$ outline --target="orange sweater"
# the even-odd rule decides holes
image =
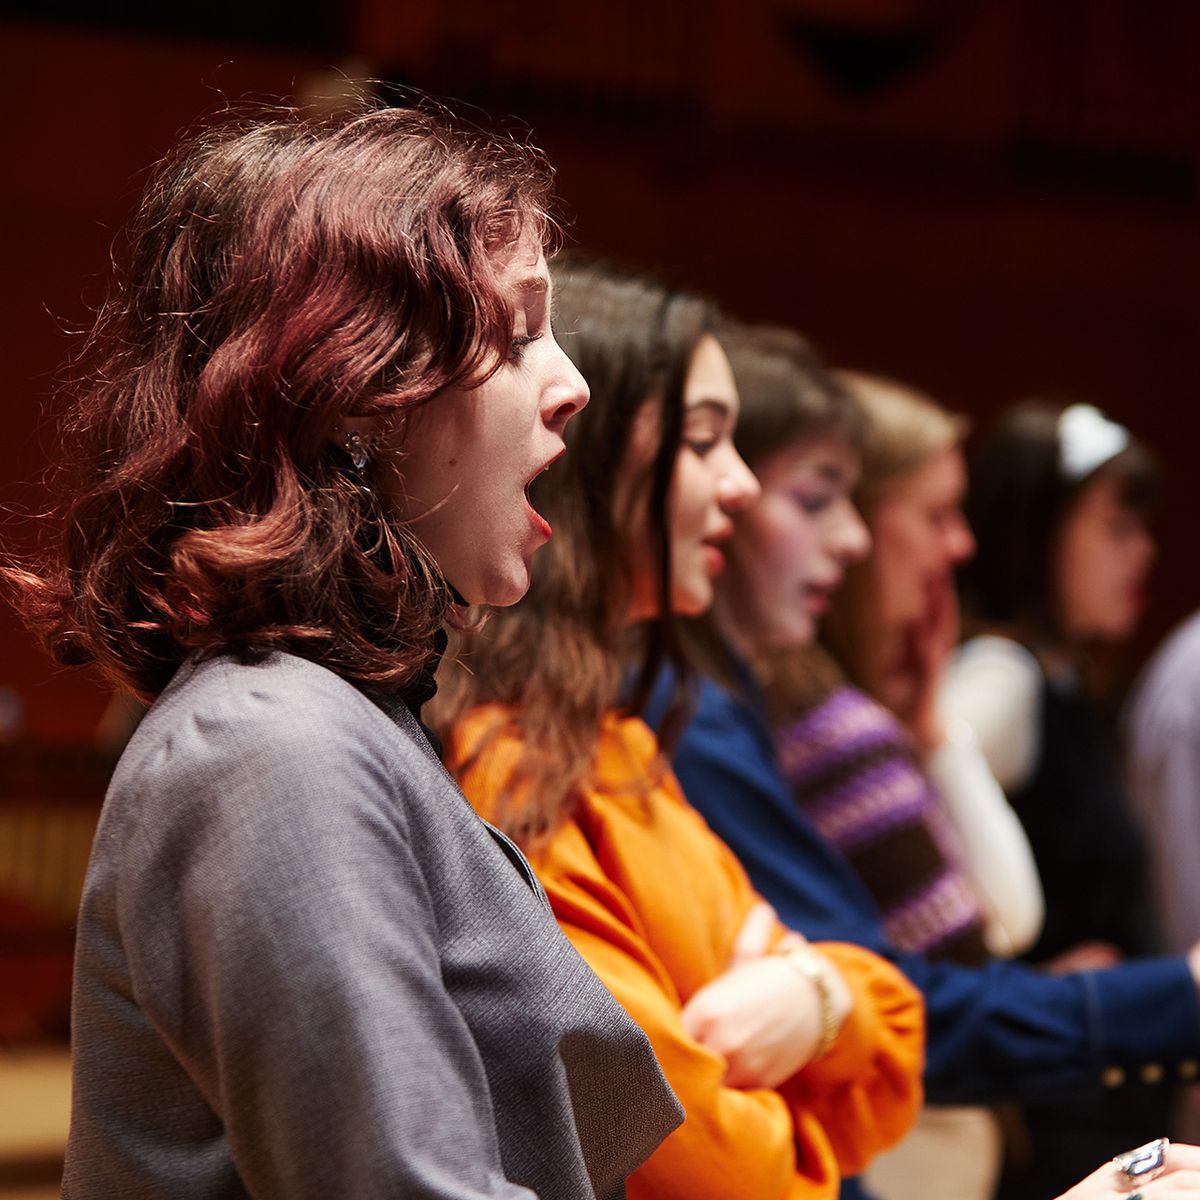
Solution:
[[[575,814],[532,859],[561,927],[577,949],[649,1036],[667,1077],[686,1110],[686,1121],[628,1181],[629,1200],[699,1200],[734,1195],[760,1200],[834,1198],[842,1174],[857,1174],[875,1153],[895,1142],[909,1127],[920,1105],[924,1014],[918,992],[892,967],[862,948],[833,943],[818,947],[840,970],[855,997],[854,1009],[830,1051],[774,1090],[724,1087],[725,1060],[693,1040],[684,1030],[680,1011],[692,994],[727,969],[736,935],[758,897],[734,856],[686,802],[673,775],[661,765],[655,736],[641,721],[609,715],[604,722],[591,781]],[[470,713],[449,740],[447,759],[469,799],[483,816],[492,813],[522,748],[503,710],[493,706]],[[486,737],[486,750],[462,769]]]

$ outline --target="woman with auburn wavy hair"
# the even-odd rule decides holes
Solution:
[[[545,258],[549,170],[537,153],[424,112],[372,108],[322,119],[287,111],[202,133],[161,169],[131,230],[129,264],[92,334],[95,368],[76,402],[65,461],[71,471],[60,540],[38,572],[7,572],[27,615],[62,662],[95,662],[109,678],[153,702],[117,767],[101,818],[80,912],[74,1003],[74,1101],[64,1196],[619,1197],[625,1177],[680,1119],[645,1038],[561,938],[524,859],[471,814],[418,724],[447,621],[467,603],[510,604],[526,591],[530,559],[551,531],[527,500],[528,483],[561,453],[564,426],[587,401],[586,386],[551,334]]]
[[[706,302],[601,266],[570,263],[555,272],[563,342],[591,385],[593,400],[569,432],[567,457],[538,489],[538,503],[557,526],[552,547],[535,563],[530,593],[519,607],[494,615],[442,692],[450,762],[470,800],[526,848],[566,935],[648,1034],[688,1119],[629,1180],[630,1197],[701,1199],[734,1195],[755,1199],[836,1196],[841,1181],[906,1130],[919,1103],[922,1023],[918,996],[902,976],[868,952],[846,945],[814,945],[782,926],[754,892],[734,857],[687,804],[649,729],[634,715],[662,660],[682,661],[682,646],[672,638],[672,616],[707,610],[734,514],[755,498],[759,487],[731,443],[739,399]]]

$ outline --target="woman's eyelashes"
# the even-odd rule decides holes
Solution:
[[[533,332],[515,335],[510,342],[510,362],[519,363],[524,350],[533,343],[541,339],[548,333],[554,340],[558,337],[553,322],[553,315],[547,322],[544,305],[538,304],[536,312],[526,312],[524,324],[526,329]]]
[[[682,444],[698,457],[705,458],[720,446],[731,438],[730,424],[712,411],[707,405],[686,415],[682,438]]]
[[[516,363],[520,361],[526,348],[543,337],[542,332],[532,334],[516,336],[510,341],[510,361]]]
[[[792,493],[792,498],[795,504],[807,515],[816,516],[830,506],[834,498],[830,492],[806,491],[801,491]]]

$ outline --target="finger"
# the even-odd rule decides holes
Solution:
[[[1168,1171],[1200,1171],[1200,1146],[1173,1142],[1167,1149],[1165,1163]]]
[[[1200,1174],[1193,1172],[1185,1172],[1161,1178],[1151,1183],[1140,1185],[1132,1195],[1142,1194],[1143,1200],[1181,1200],[1185,1197],[1194,1200],[1200,1197]],[[1122,1200],[1132,1200],[1131,1194],[1122,1192]]]
[[[778,926],[777,919],[774,908],[763,900],[753,906],[748,913],[735,940],[730,958],[729,966],[733,967],[761,957],[767,953]]]
[[[685,1008],[681,1014],[682,1027],[688,1038],[701,1045],[705,1044],[705,1032],[708,1027],[707,1015],[697,1008]]]
[[[688,1036],[706,1045],[714,1033],[714,1028],[721,1023],[722,1014],[728,1011],[729,991],[729,973],[724,973],[697,989],[683,1006],[680,1014],[683,1027]]]
[[[1195,1189],[1200,1195],[1200,1170],[1192,1169],[1172,1170],[1168,1167],[1169,1172],[1150,1183],[1138,1185],[1134,1190],[1140,1190],[1151,1196],[1170,1195]]]
[[[682,1026],[687,1034],[695,1040],[702,1042],[704,1031],[710,1022],[711,1016],[707,996],[707,985],[695,993],[683,1007],[680,1014]]]
[[[1109,1164],[1099,1169],[1090,1179],[1099,1179],[1126,1200],[1139,1196],[1144,1200],[1167,1200],[1171,1198],[1191,1197],[1200,1200],[1200,1148],[1187,1144],[1175,1144],[1168,1147],[1164,1162],[1163,1173],[1154,1179],[1135,1183],[1131,1190],[1127,1181],[1120,1177],[1119,1168],[1112,1177],[1109,1172],[1115,1170],[1115,1164]]]

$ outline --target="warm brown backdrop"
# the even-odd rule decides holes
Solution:
[[[691,0],[575,6],[504,0],[358,0],[340,21],[312,19],[322,5],[306,4],[305,37],[262,21],[241,31],[235,16],[218,9],[207,38],[152,29],[107,30],[73,24],[0,23],[10,100],[0,145],[4,171],[1,375],[6,385],[5,435],[0,441],[0,502],[9,510],[36,510],[52,437],[52,388],[103,278],[109,238],[137,195],[136,173],[169,147],[180,128],[229,97],[284,97],[319,86],[323,67],[390,76],[472,101],[494,116],[517,114],[554,158],[576,238],[593,248],[666,269],[749,317],[788,321],[807,331],[837,362],[900,375],[984,422],[1006,402],[1036,389],[1088,397],[1131,425],[1162,453],[1171,481],[1155,599],[1139,652],[1200,600],[1200,579],[1192,565],[1192,518],[1200,487],[1193,364],[1200,271],[1200,5],[1172,0]],[[8,611],[0,612],[0,683],[21,691],[28,731],[55,740],[88,738],[106,697],[94,683],[49,668]],[[12,519],[4,536],[20,546],[29,527]]]

